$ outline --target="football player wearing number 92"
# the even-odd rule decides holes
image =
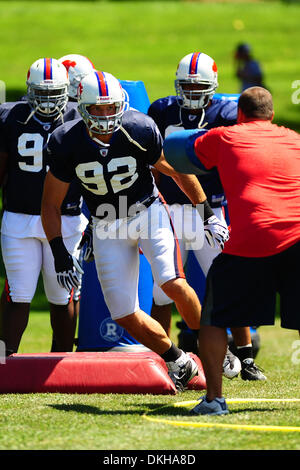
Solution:
[[[139,342],[160,355],[167,363],[169,374],[177,389],[182,389],[197,372],[197,366],[193,359],[175,346],[168,337],[161,325],[140,309],[138,299],[139,246],[150,263],[154,279],[167,295],[174,300],[179,312],[192,329],[199,329],[201,305],[195,292],[185,280],[178,245],[166,207],[159,194],[151,172],[151,166],[173,177],[194,204],[204,204],[206,197],[196,177],[189,175],[180,175],[166,162],[162,152],[162,137],[152,118],[133,109],[125,110],[124,92],[118,80],[107,72],[93,71],[82,79],[78,87],[78,109],[82,118],[64,124],[51,135],[48,145],[50,168],[45,181],[42,205],[42,222],[51,247],[57,268],[58,279],[68,287],[72,286],[73,280],[68,250],[65,245],[60,226],[60,206],[74,177],[80,183],[82,195],[93,218],[93,246],[97,272],[105,300],[112,318]]]
[[[76,104],[68,102],[68,91],[69,81],[66,68],[54,58],[42,58],[37,60],[30,66],[27,76],[27,94],[24,101],[5,103],[0,106],[0,183],[3,187],[3,198],[4,210],[1,229],[1,238],[2,254],[7,275],[6,286],[7,300],[4,304],[2,315],[3,330],[2,334],[6,347],[6,354],[16,353],[28,321],[30,305],[36,289],[39,276],[42,271],[45,293],[50,305],[50,317],[57,351],[72,351],[76,326],[72,297],[72,293],[58,285],[52,253],[42,226],[40,214],[44,180],[48,169],[47,142],[53,130],[62,124],[79,116]],[[87,221],[80,210],[81,196],[75,181],[70,187],[61,207],[62,219],[62,230],[70,253],[77,256],[77,248]]]

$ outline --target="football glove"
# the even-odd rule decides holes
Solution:
[[[214,248],[219,247],[222,251],[225,243],[229,238],[229,231],[227,227],[226,223],[220,220],[214,215],[211,215],[204,223],[204,231],[206,239],[210,246],[210,247]]]
[[[78,288],[80,284],[80,274],[83,274],[83,271],[77,259],[68,252],[63,242],[62,237],[57,237],[49,242],[54,258],[54,262],[55,270],[57,274],[57,279],[59,286],[71,292],[72,288]]]
[[[85,249],[83,258],[85,262],[89,262],[94,261],[93,244],[93,230],[92,225],[93,224],[89,223],[86,228],[84,232],[78,247],[81,250],[85,245]]]
[[[73,288],[77,289],[80,284],[80,279],[79,274],[83,274],[83,271],[77,259],[73,256],[69,255],[70,256],[69,261],[69,267],[65,266],[65,269],[61,271],[56,270],[57,274],[57,280],[59,285],[69,291]]]

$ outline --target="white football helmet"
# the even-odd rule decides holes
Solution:
[[[190,109],[202,109],[206,107],[214,94],[218,86],[217,66],[211,57],[203,53],[195,52],[187,55],[179,62],[176,73],[175,85],[176,93],[179,105],[183,108]],[[184,88],[192,88],[190,90]]]
[[[77,54],[71,54],[61,57],[58,61],[64,65],[68,72],[70,84],[68,93],[70,98],[77,101],[77,89],[80,82],[85,76],[95,69],[94,65],[87,57]]]
[[[55,118],[61,117],[68,100],[68,92],[69,80],[66,68],[55,59],[51,58],[41,58],[34,62],[28,70],[26,85],[27,83],[27,99],[34,113],[44,117]]]
[[[124,91],[119,81],[114,76],[109,73],[95,70],[83,78],[78,87],[78,110],[89,130],[98,134],[111,134],[121,127],[122,119],[125,109],[125,98]],[[90,105],[106,105],[109,104],[115,104],[115,113],[112,115],[97,116],[90,113],[88,109]]]

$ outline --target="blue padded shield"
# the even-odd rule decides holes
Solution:
[[[125,102],[127,106],[135,109],[146,114],[150,105],[150,101],[144,84],[142,81],[119,80],[121,85],[125,92]]]
[[[236,94],[222,93],[216,93],[215,95],[214,93],[213,99],[228,100],[238,102],[238,101],[240,94]]]
[[[194,150],[194,143],[197,138],[207,132],[208,130],[192,129],[190,130],[184,130],[175,132],[166,137],[163,147],[164,154],[167,161],[174,169],[180,173],[188,174],[201,175],[207,174],[209,172],[196,156]]]

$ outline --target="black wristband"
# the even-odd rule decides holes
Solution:
[[[204,222],[208,220],[210,217],[215,215],[207,199],[204,202],[197,204],[199,213]]]
[[[49,243],[54,259],[55,266],[56,272],[61,272],[67,270],[72,269],[73,265],[72,259],[69,253],[64,244],[63,240],[61,236],[58,236],[51,240]]]

